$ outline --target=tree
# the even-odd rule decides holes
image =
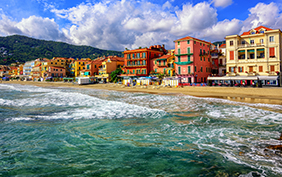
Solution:
[[[118,81],[118,77],[117,76],[123,73],[122,69],[120,68],[117,69],[110,74],[111,82],[117,83],[116,82]]]

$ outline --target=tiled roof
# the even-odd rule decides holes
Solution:
[[[64,69],[66,68],[60,67],[49,66],[52,68],[60,69]]]
[[[163,56],[156,58],[154,58],[154,60],[157,59],[166,59],[172,56],[173,55],[163,55]]]
[[[258,27],[253,29],[257,32],[255,33],[258,34],[259,34],[259,30],[263,28],[267,31],[273,30],[273,29],[268,28],[264,26],[260,26]],[[254,30],[252,29],[247,32],[242,32],[244,33],[240,36],[246,35],[250,35],[252,30]]]
[[[192,36],[188,36],[180,39],[178,39],[173,42],[184,41],[190,39],[197,40],[202,42],[207,43],[211,45],[212,45],[212,43],[202,40],[196,38],[190,37]]]
[[[226,48],[226,44],[222,44],[218,47],[221,48]]]

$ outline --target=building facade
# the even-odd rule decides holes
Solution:
[[[124,71],[126,74],[121,75],[123,76],[148,76],[150,72],[150,66],[151,62],[150,61],[155,58],[165,55],[167,52],[163,45],[153,45],[155,46],[151,46],[148,48],[144,48],[132,50],[125,50],[124,53]]]
[[[211,74],[211,65],[212,61],[211,60],[210,51],[211,43],[195,38],[189,36],[174,41],[175,45],[175,68],[176,76],[181,79],[182,84],[183,83],[190,83],[205,82],[207,81],[207,77]]]
[[[259,27],[252,29],[247,32],[245,32],[241,35],[234,35],[226,36],[226,61],[227,59],[226,67],[228,76],[276,76],[281,74],[281,48],[282,34],[280,29],[271,29],[263,26],[259,26]]]

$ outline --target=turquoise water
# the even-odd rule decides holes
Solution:
[[[0,176],[156,176],[255,176],[282,176],[282,155],[280,151],[268,149],[268,145],[278,145],[282,120],[282,106],[278,105],[252,104],[231,102],[226,100],[176,95],[156,95],[141,93],[130,93],[85,89],[55,88],[42,88],[33,86],[11,85],[0,84]]]

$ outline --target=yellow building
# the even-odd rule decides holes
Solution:
[[[89,58],[85,58],[87,59],[75,60],[73,64],[72,62],[71,72],[72,71],[74,70],[75,76],[76,77],[80,76],[80,71],[85,70],[86,64],[90,61],[92,60]]]
[[[271,76],[277,76],[281,71],[281,49],[282,45],[281,44],[282,34],[280,29],[272,29],[262,26],[258,27],[253,29],[240,35],[234,35],[226,36],[226,70],[227,76],[234,76],[255,77],[259,79],[258,75],[259,76],[264,76],[265,78],[266,81],[268,76],[271,79],[270,75]]]
[[[99,75],[94,76],[102,79],[103,79],[108,82],[109,82],[110,78],[110,76],[111,72],[112,72],[119,68],[122,68],[124,64],[124,58],[119,57],[115,56],[110,56],[108,57],[103,61],[100,69],[99,70]]]
[[[17,74],[18,76],[23,75],[23,64],[20,64],[17,68]]]
[[[175,69],[174,64],[175,60],[174,53],[175,50],[173,48],[172,50],[168,50],[168,54],[172,56],[168,58],[167,59],[167,65],[168,63],[167,67],[166,74],[167,75],[170,77],[175,75]]]

